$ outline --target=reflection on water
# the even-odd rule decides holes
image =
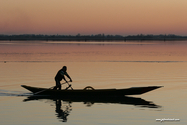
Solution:
[[[65,124],[87,124],[91,125],[100,124],[108,124],[129,125],[133,124],[144,125],[160,124],[154,120],[158,118],[177,118],[181,120],[175,124],[182,124],[186,125],[186,116],[187,80],[187,41],[170,41],[162,42],[156,41],[134,42],[100,42],[68,42],[38,41],[0,41],[0,118],[1,116],[0,124],[5,125],[23,125],[27,124],[29,125],[38,124],[42,125],[51,124],[61,124],[58,119],[64,122],[69,121]],[[113,98],[85,99],[83,100],[79,98],[70,100],[66,99],[32,98],[40,101],[30,101],[32,97],[26,98],[31,95],[19,85],[25,85],[49,88],[55,85],[54,77],[56,73],[63,65],[68,65],[68,71],[71,75],[73,80],[72,86],[77,89],[82,89],[86,86],[92,86],[97,89],[138,87],[143,86],[164,86],[164,88],[135,97]],[[45,100],[49,104],[44,104],[40,100]],[[21,103],[25,97],[26,103]],[[172,124],[166,122],[163,124]],[[62,103],[67,101],[67,104]],[[152,100],[152,102],[145,100]]]
[[[23,91],[12,91],[0,89],[0,96],[16,96],[14,97],[21,96],[29,96],[32,94],[30,93],[23,93]]]
[[[91,107],[92,106],[96,103],[111,104],[131,105],[141,108],[157,108],[161,109],[163,107],[158,105],[157,105],[152,102],[148,101],[145,100],[141,98],[131,97],[124,96],[120,97],[98,97],[73,97],[69,98],[61,97],[63,98],[57,97],[59,98],[48,96],[32,95],[34,96],[30,96],[23,100],[23,102],[26,102],[36,100],[51,100],[51,101],[44,101],[52,103],[50,102],[52,101],[56,106],[55,110],[57,114],[56,113],[57,119],[62,119],[62,122],[67,122],[67,118],[70,114],[73,108],[71,105],[75,102],[83,102],[87,107]],[[62,106],[62,102],[67,102],[63,105]]]
[[[9,41],[4,42],[0,41],[0,55],[0,61],[4,62],[13,61],[50,61],[73,62],[77,61],[80,62],[85,61],[89,62],[112,61],[187,61],[187,51],[186,47],[187,47],[186,41],[177,41],[173,42],[171,41],[167,42],[151,41],[139,42],[135,41],[129,42],[76,42],[55,42],[37,41],[39,42],[33,41],[29,41],[31,42],[25,41],[26,42],[21,41],[17,41],[11,42],[13,44],[4,44]]]
[[[55,110],[57,114],[57,118],[60,119],[62,119],[62,122],[67,122],[67,117],[70,113],[70,112],[72,109],[70,103],[68,103],[70,104],[65,106],[65,109],[62,110],[62,102],[61,101],[63,100],[58,99],[56,101],[55,99],[56,105],[56,110]]]
[[[122,97],[111,96],[105,97],[107,96],[95,97],[66,97],[68,98],[62,97],[63,98],[59,97],[58,98],[54,97],[46,96],[42,96],[36,95],[38,96],[31,96],[26,99],[24,99],[24,101],[28,101],[44,99],[57,100],[62,100],[70,103],[75,102],[82,102],[87,105],[85,106],[90,106],[90,102],[91,104],[98,103],[104,103],[113,104],[111,103],[116,104],[121,104],[132,105],[140,107],[155,108],[161,108],[161,106],[157,105],[152,102],[144,100],[145,99],[135,97],[121,96]]]

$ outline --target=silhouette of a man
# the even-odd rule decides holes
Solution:
[[[66,81],[67,83],[67,81],[64,76],[67,76],[70,80],[71,83],[72,81],[72,79],[71,78],[66,71],[67,71],[67,67],[65,66],[63,66],[62,69],[60,69],[57,73],[55,77],[56,85],[54,88],[56,91],[58,87],[60,91],[61,90],[61,86],[60,82],[63,78],[65,82]]]

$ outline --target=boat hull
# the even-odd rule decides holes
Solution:
[[[156,86],[140,87],[135,87],[124,89],[103,89],[87,90],[78,89],[72,90],[57,90],[42,88],[34,87],[23,85],[22,86],[22,87],[30,91],[34,94],[41,95],[60,96],[62,97],[73,96],[84,96],[93,97],[98,96],[96,97],[103,96],[116,96],[133,95],[138,95],[154,90],[159,88],[163,86]]]

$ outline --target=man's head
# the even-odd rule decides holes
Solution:
[[[63,66],[62,69],[65,73],[67,71],[67,67],[65,66]]]

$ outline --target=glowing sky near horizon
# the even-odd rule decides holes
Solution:
[[[0,34],[70,34],[75,35],[79,33],[82,34],[100,34],[98,33],[111,34],[129,35],[136,34],[168,34],[187,35],[187,0],[52,0],[0,0]]]

